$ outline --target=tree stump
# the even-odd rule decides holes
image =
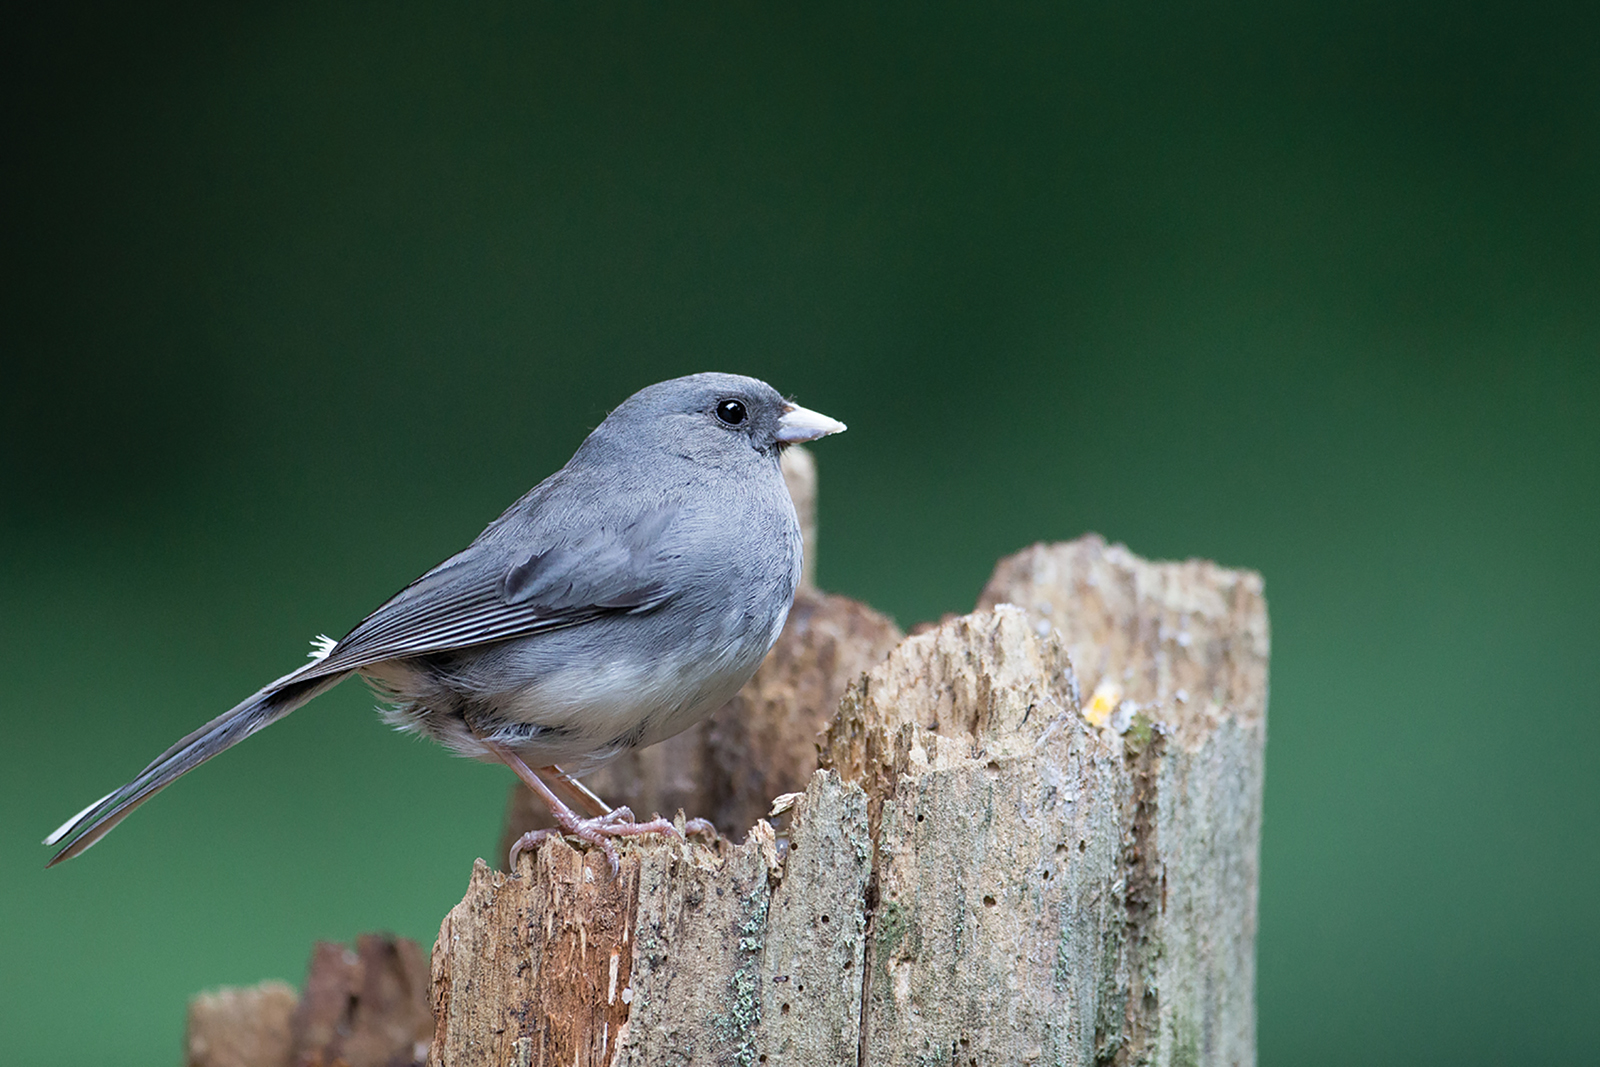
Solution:
[[[819,769],[800,796],[790,796],[786,833],[758,820],[742,843],[628,842],[614,881],[602,857],[549,839],[508,877],[477,865],[464,900],[446,917],[433,953],[434,1064],[1254,1064],[1254,947],[1268,640],[1260,577],[1199,562],[1154,565],[1094,538],[1030,549],[999,564],[976,612],[907,639],[850,686],[821,744]]]
[[[434,1028],[428,997],[429,967],[415,941],[382,934],[360,935],[354,947],[319,941],[313,948],[303,995],[281,982],[266,982],[248,989],[223,989],[190,999],[184,1059],[187,1067],[413,1067],[425,1061]]]

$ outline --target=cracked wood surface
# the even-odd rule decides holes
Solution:
[[[434,953],[435,1063],[865,1063],[1253,1064],[1255,919],[1268,638],[1259,576],[1206,563],[1149,563],[1093,537],[1030,549],[999,564],[977,612],[906,640],[850,687],[822,745],[821,767],[794,808],[787,844],[760,821],[741,845],[627,844],[619,880],[606,882],[604,861],[550,840],[511,877],[476,869],[467,896],[446,921]]]
[[[1255,1041],[1255,944],[1270,638],[1262,578],[1253,571],[1226,569],[1203,559],[1154,564],[1092,535],[1064,544],[1035,545],[1000,562],[978,601],[981,610],[1007,602],[1019,606],[1037,632],[1060,632],[1087,694],[1113,685],[1122,695],[1125,748],[1149,743],[1128,765],[1132,791],[1124,815],[1129,992],[1121,1040],[1114,1062],[1253,1064]]]
[[[768,823],[758,823],[742,845],[623,843],[621,875],[612,881],[602,853],[577,851],[554,838],[523,858],[514,877],[476,865],[466,896],[444,921],[433,955],[435,1030],[431,1064],[660,1064],[841,1063],[855,1060],[865,919],[861,907],[869,871],[864,794],[820,772],[796,804],[784,856]]]

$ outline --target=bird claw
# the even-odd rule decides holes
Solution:
[[[713,841],[718,837],[718,832],[715,826],[708,820],[701,818],[686,819],[683,829],[684,835],[692,835],[707,838]]]
[[[578,818],[569,814],[565,817],[557,816],[562,826],[539,829],[525,833],[512,845],[509,854],[510,871],[514,872],[521,854],[532,849],[548,837],[570,835],[602,849],[606,855],[613,879],[620,874],[620,858],[611,839],[653,833],[671,836],[681,836],[674,825],[658,815],[649,822],[639,823],[630,809],[623,805],[602,816],[590,818]]]
[[[616,808],[592,821],[609,825],[620,823],[636,824],[636,818],[630,807],[624,805]]]

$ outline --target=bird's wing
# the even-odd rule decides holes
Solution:
[[[659,506],[604,523],[584,518],[593,513],[559,505],[536,522],[547,499],[537,488],[487,529],[470,547],[422,576],[366,618],[322,658],[280,678],[172,746],[130,782],[78,814],[45,839],[47,844],[65,844],[50,863],[66,861],[94,844],[133,809],[176,778],[285,715],[361,667],[385,660],[448,650],[574,625],[606,614],[649,611],[673,598],[671,555],[661,536],[677,517],[676,505]]]
[[[295,673],[301,679],[344,672],[386,660],[451,650],[572,626],[608,614],[648,612],[674,596],[662,535],[677,517],[677,505],[667,504],[609,525],[569,523],[566,532],[526,538],[516,550],[506,548],[507,538],[486,537],[417,579],[361,622],[319,661]]]

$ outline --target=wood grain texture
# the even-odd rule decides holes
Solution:
[[[603,858],[548,840],[511,878],[478,867],[467,896],[444,923],[434,957],[435,1064],[1062,1064],[1254,1064],[1254,948],[1268,648],[1267,618],[1259,576],[1202,562],[1149,563],[1093,537],[1030,549],[999,564],[975,614],[953,618],[905,640],[849,685],[822,739],[818,769],[793,805],[786,834],[759,820],[742,843],[627,842],[621,877],[611,882]],[[797,687],[773,687],[771,701],[799,700]]]
[[[1009,608],[955,619],[908,641],[848,694],[824,751],[824,762],[868,782],[874,806],[876,904],[869,927],[863,1063],[1091,1063],[1125,977],[1118,973],[1124,916],[1115,887],[1121,876],[1122,815],[1126,785],[1120,739],[1089,730],[1078,714],[1076,683],[1060,635],[1037,636],[1021,612]]]
[[[795,506],[797,519],[801,530],[803,550],[801,588],[814,588],[817,552],[817,498],[818,480],[815,460],[809,450],[799,445],[790,445],[780,453],[780,464],[786,487]]]
[[[830,775],[816,774],[797,806],[784,849],[766,822],[758,822],[743,844],[623,844],[621,874],[612,881],[602,854],[580,852],[553,838],[523,858],[514,877],[477,865],[464,900],[445,919],[433,956],[435,1029],[431,1064],[720,1064],[849,1062],[855,1057],[869,855],[864,795]]]
[[[1111,683],[1123,697],[1107,726],[1121,732],[1129,781],[1124,807],[1124,957],[1128,975],[1127,1004],[1114,1062],[1253,1064],[1255,1040],[1255,945],[1270,636],[1261,576],[1199,560],[1153,564],[1092,534],[1072,542],[1033,546],[1000,562],[980,597],[979,609],[1016,604],[1036,632],[1060,633],[1087,695]]]

